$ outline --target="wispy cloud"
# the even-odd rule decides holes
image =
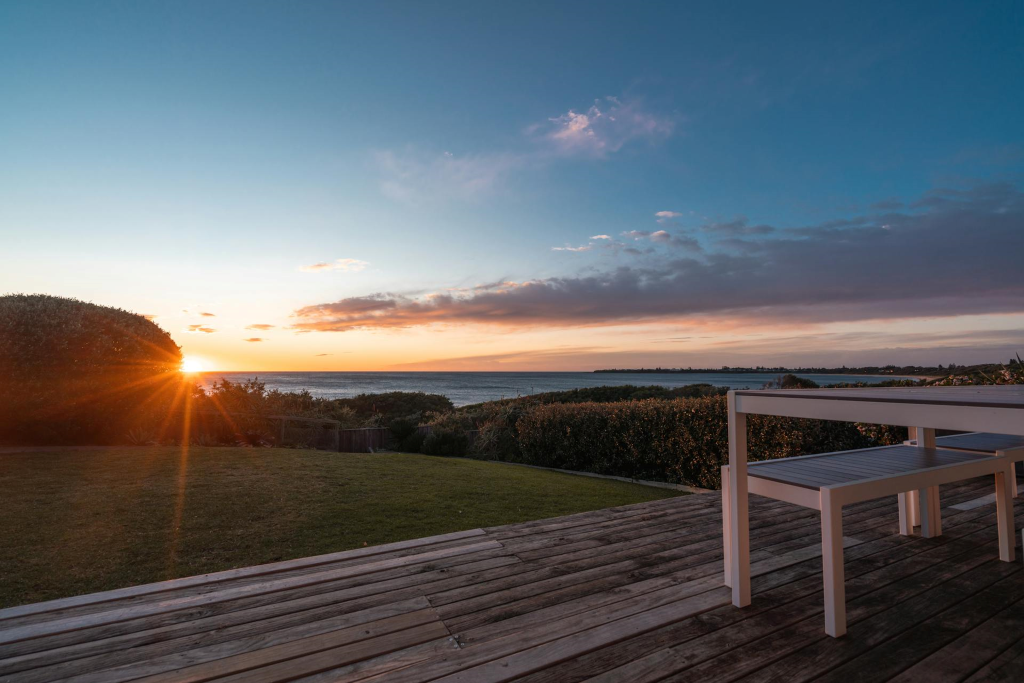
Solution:
[[[590,239],[595,240],[610,240],[613,238],[610,236],[605,234],[602,234],[598,235],[594,235],[593,237],[592,235]]]
[[[575,247],[571,246],[551,247],[552,251],[582,252],[589,251],[594,248],[592,244],[577,246]]]
[[[624,101],[614,97],[608,97],[597,101],[585,111],[578,112],[571,109],[564,114],[552,118],[545,124],[533,126],[529,131],[544,138],[559,154],[603,157],[615,153],[631,142],[642,141],[653,143],[669,137],[673,132],[675,124],[674,119],[646,111],[640,101]]]
[[[673,117],[648,111],[641,101],[605,97],[581,113],[573,110],[527,127],[520,145],[510,150],[469,153],[454,153],[450,151],[430,151],[413,147],[397,150],[379,150],[372,155],[372,164],[380,177],[379,190],[390,199],[412,205],[424,206],[449,201],[477,202],[503,191],[508,181],[515,175],[532,168],[544,167],[569,157],[604,158],[633,143],[655,144],[671,136],[676,125]]]
[[[199,315],[203,317],[216,317],[214,313],[208,312],[200,312]]]
[[[265,341],[265,339],[260,337],[250,337],[252,338],[247,338],[243,339],[243,341],[252,343],[261,342]]]
[[[192,333],[203,333],[208,334],[216,332],[214,328],[207,327],[201,324],[193,324],[188,326],[186,331]]]
[[[334,270],[338,270],[348,272],[358,272],[363,270],[370,264],[365,261],[349,258],[341,258],[331,262],[321,262],[305,266],[302,266],[298,269],[303,272],[320,272]]]
[[[450,152],[430,153],[410,148],[400,152],[392,151],[380,151],[374,154],[374,162],[381,177],[380,190],[386,196],[397,201],[416,205],[448,200],[477,201],[494,193],[509,174],[527,163],[526,156],[508,153],[496,153],[472,155],[456,155]]]
[[[679,212],[669,211],[657,211],[655,215],[657,222],[661,224],[667,224],[676,222],[676,219],[680,218],[683,214]]]
[[[732,237],[711,243],[708,251],[682,257],[653,256],[651,261],[587,274],[526,281],[512,287],[473,290],[463,293],[444,292],[418,297],[381,293],[309,306],[296,311],[296,330],[341,331],[365,328],[386,329],[422,325],[459,323],[561,327],[718,316],[739,320],[798,322],[900,318],[1024,312],[1024,280],[1019,277],[1019,255],[1024,252],[1024,193],[1006,184],[967,189],[928,192],[929,201],[918,211],[883,214],[805,226],[750,230],[745,220],[724,231]],[[654,240],[655,232],[629,231],[633,239]],[[972,248],[962,248],[968,234]]]
[[[266,331],[275,328],[275,325],[269,324],[251,324],[244,329]]]

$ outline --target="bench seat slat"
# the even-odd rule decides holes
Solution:
[[[880,477],[894,477],[919,470],[970,462],[990,457],[981,453],[933,448],[921,448],[914,446],[893,446],[823,455],[809,458],[787,459],[750,463],[748,469],[748,476],[814,489],[837,484],[848,484]]]
[[[1024,447],[1024,436],[1007,435],[990,433],[970,433],[936,438],[937,447],[951,448],[990,453],[1001,450]]]

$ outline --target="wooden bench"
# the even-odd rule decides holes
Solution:
[[[834,637],[843,635],[846,630],[842,519],[842,506],[916,490],[924,501],[928,488],[993,473],[995,480],[1000,560],[1013,561],[1015,544],[1012,499],[1010,484],[1013,474],[1011,460],[978,452],[900,445],[748,463],[748,491],[752,493],[821,511],[822,552],[826,633]],[[723,525],[725,540],[725,566],[730,567],[730,519],[729,466],[723,468]],[[921,512],[923,536],[941,534],[941,520],[925,505]]]
[[[1024,436],[976,432],[940,437],[935,438],[936,447],[982,453],[992,456],[997,455],[1004,456],[1017,464],[1024,462]],[[1011,483],[1014,497],[1019,495],[1016,476]],[[916,440],[908,440],[906,445],[917,445]]]

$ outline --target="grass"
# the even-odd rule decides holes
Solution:
[[[39,601],[239,567],[481,527],[506,524],[664,498],[679,494],[674,491],[484,462],[404,454],[348,454],[280,449],[192,448],[185,458],[178,447],[144,447],[85,451],[63,451],[1,454],[0,464],[0,607]]]

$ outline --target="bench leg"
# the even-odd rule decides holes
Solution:
[[[932,527],[933,536],[942,536],[942,526],[940,496],[940,487],[935,486],[928,489],[928,500],[931,512],[930,522]]]
[[[921,522],[920,517],[920,508],[918,492],[917,490],[913,490],[907,493],[908,499],[910,526],[912,530],[915,527],[920,526]]]
[[[930,488],[918,490],[918,500],[920,504],[921,532],[921,536],[925,538],[932,538],[941,535],[941,521],[939,503],[939,494],[938,487],[928,487]]]
[[[1015,553],[1014,515],[1010,479],[1013,473],[1008,467],[1006,471],[995,473],[997,520],[1000,560],[1011,563],[1014,559]]]
[[[731,575],[731,543],[730,528],[731,524],[730,515],[730,511],[731,501],[729,493],[730,489],[729,480],[729,467],[725,465],[722,469],[721,483],[722,495],[723,544],[724,556],[724,582],[726,586],[731,588],[732,584]]]
[[[821,521],[825,622],[825,631],[829,636],[838,637],[846,634],[845,589],[843,547],[842,506],[831,502],[829,489],[821,489]]]
[[[907,536],[912,535],[913,531],[913,524],[911,523],[910,504],[909,499],[910,493],[898,493],[899,524],[899,534]]]

